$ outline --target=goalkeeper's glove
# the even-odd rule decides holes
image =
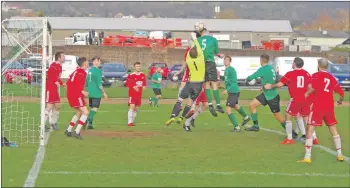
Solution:
[[[191,38],[193,41],[197,39],[197,32],[191,32]]]

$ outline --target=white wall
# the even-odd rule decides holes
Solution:
[[[297,37],[297,40],[307,40],[311,42],[311,45],[315,45],[319,46],[324,45],[332,47],[336,47],[335,46],[340,44],[346,40],[348,38],[326,38],[310,37]]]

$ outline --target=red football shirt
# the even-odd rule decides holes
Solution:
[[[307,90],[308,86],[310,82],[310,78],[311,78],[310,74],[306,71],[302,69],[295,69],[295,70],[287,72],[281,79],[280,82],[288,86],[289,93],[291,98],[297,102],[301,102],[305,101],[305,96],[304,96]]]
[[[129,93],[128,91],[129,97],[142,97],[142,91],[144,86],[146,86],[146,77],[143,72],[137,73],[136,72],[129,74],[126,81],[126,85],[129,89]],[[137,91],[132,87],[137,86],[138,90],[139,91]]]
[[[185,67],[182,79],[182,82],[188,82],[189,80],[189,70],[186,64],[186,69]],[[189,46],[186,50],[184,57],[184,61],[186,62],[186,58],[188,54],[188,52],[189,52],[191,48]]]
[[[311,80],[311,87],[315,90],[314,93],[313,109],[322,110],[334,110],[334,103],[333,92],[337,92],[338,93],[342,96],[344,96],[344,93],[342,89],[335,78],[330,74],[327,72],[323,71],[319,71],[319,72],[313,74]]]
[[[86,76],[87,74],[85,70],[81,68],[77,68],[69,77],[68,81],[67,82],[67,95],[75,97],[75,96],[78,97],[83,96],[82,92],[84,89],[86,80]]]
[[[46,89],[51,91],[53,90],[57,90],[57,85],[54,83],[59,82],[60,85],[63,85],[63,83],[61,79],[60,78],[62,71],[62,67],[60,63],[54,62],[50,65],[50,66],[47,72]]]

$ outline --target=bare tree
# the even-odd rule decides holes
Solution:
[[[217,18],[220,19],[239,19],[239,17],[238,17],[233,9],[225,9],[217,15]]]

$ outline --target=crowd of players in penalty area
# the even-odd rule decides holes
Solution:
[[[305,140],[305,155],[303,159],[297,162],[311,163],[311,149],[313,144],[319,144],[315,131],[316,127],[322,126],[323,121],[327,125],[332,136],[336,148],[338,161],[344,161],[341,149],[341,139],[336,127],[337,121],[335,117],[333,92],[339,93],[340,98],[336,103],[341,104],[344,96],[344,92],[334,77],[326,71],[328,66],[328,60],[323,58],[318,60],[318,67],[319,71],[311,76],[307,71],[303,70],[304,61],[298,57],[294,58],[293,66],[294,70],[289,72],[277,82],[275,69],[269,64],[269,55],[263,53],[260,57],[261,68],[247,78],[248,82],[261,77],[262,88],[259,95],[254,98],[249,105],[250,116],[238,103],[240,94],[240,89],[238,85],[236,70],[230,66],[232,57],[219,54],[218,41],[209,34],[203,23],[197,22],[195,26],[195,31],[190,34],[194,44],[186,50],[184,63],[180,71],[173,76],[176,77],[183,72],[182,82],[179,89],[178,99],[174,106],[169,119],[164,123],[168,126],[175,122],[181,125],[185,119],[183,127],[188,133],[195,124],[195,120],[207,107],[214,117],[218,116],[217,112],[225,113],[220,103],[220,94],[218,88],[219,75],[216,68],[214,56],[224,57],[225,72],[224,76],[225,90],[221,93],[227,96],[226,111],[229,119],[233,126],[232,132],[240,132],[241,128],[231,110],[235,109],[242,117],[243,121],[241,125],[243,128],[249,121],[253,121],[253,126],[245,128],[246,131],[259,131],[257,107],[268,105],[274,117],[286,131],[287,138],[281,144],[294,144],[294,139]],[[99,57],[92,57],[93,66],[86,72],[89,66],[86,58],[81,56],[78,60],[78,67],[69,77],[65,85],[60,78],[64,56],[63,52],[56,52],[55,61],[50,66],[47,73],[45,123],[49,119],[49,123],[53,129],[57,130],[57,124],[60,108],[60,99],[58,87],[67,87],[67,98],[70,106],[75,110],[75,114],[72,118],[65,132],[66,137],[75,137],[82,140],[81,132],[82,128],[94,129],[93,120],[99,108],[102,97],[108,98],[102,86],[102,79],[101,62]],[[141,104],[142,92],[146,87],[146,75],[141,72],[141,63],[137,62],[134,65],[134,72],[128,75],[126,82],[128,89],[128,103],[129,107],[128,116],[128,126],[135,126],[134,122]],[[149,105],[158,106],[158,102],[161,98],[162,69],[158,67],[151,79],[155,97],[149,98]],[[280,114],[280,98],[277,88],[287,85],[291,99],[286,109],[285,117]],[[86,105],[84,97],[89,97],[90,112]],[[211,88],[212,86],[216,107],[212,104]],[[292,124],[292,118],[296,119],[297,126],[293,131]],[[302,136],[297,138],[300,131]],[[181,116],[177,119],[178,115],[182,112]],[[186,104],[182,110],[182,104]],[[308,125],[306,129],[304,124]],[[73,133],[74,125],[76,127]]]

